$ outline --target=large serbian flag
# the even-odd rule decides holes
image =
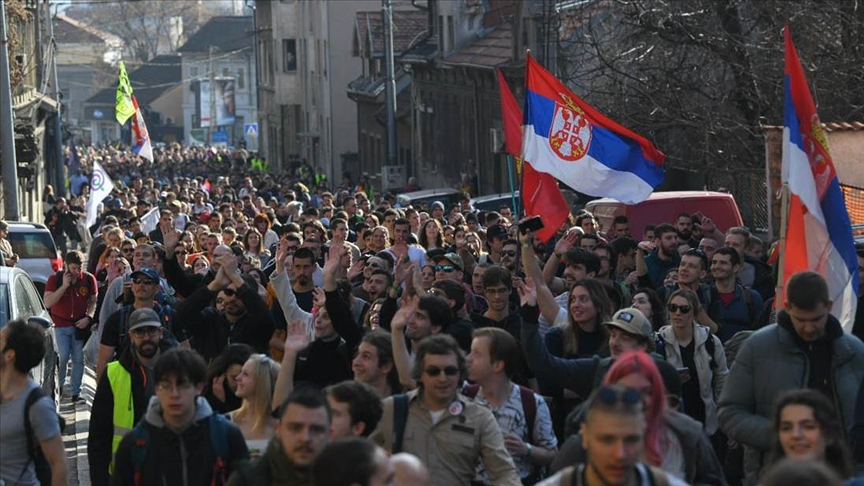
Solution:
[[[521,195],[524,204],[526,215],[532,216],[540,215],[545,227],[535,233],[545,242],[550,240],[567,219],[569,212],[569,206],[558,186],[556,179],[551,175],[536,171],[528,161],[523,161]],[[503,123],[505,132],[507,153],[516,158],[521,158],[522,134],[522,112],[500,69],[498,69],[498,79]]]
[[[854,320],[859,284],[856,256],[850,222],[840,185],[804,74],[787,25],[784,31],[785,43],[785,106],[783,139],[782,178],[788,188],[789,198],[785,239],[785,250],[781,256],[783,263],[782,288],[794,273],[806,270],[816,271],[826,278],[829,288],[829,295],[833,302],[832,314],[839,319],[845,330],[850,331]],[[779,309],[785,296],[782,291],[777,297]]]
[[[595,196],[608,197],[630,204],[645,200],[664,179],[663,162],[666,156],[647,140],[608,118],[574,94],[529,55],[527,59],[526,76],[527,88],[523,121],[522,157],[538,171],[550,174],[579,192]]]
[[[152,147],[148,131],[146,127],[142,112],[139,107],[136,97],[132,94],[132,100],[135,112],[132,121],[132,149],[135,154],[153,162],[153,156]]]

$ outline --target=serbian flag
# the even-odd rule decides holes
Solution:
[[[135,111],[135,115],[132,119],[132,124],[133,152],[141,157],[153,162],[153,153],[148,130],[147,130],[144,119],[138,104],[136,96],[132,95],[132,100]]]
[[[603,115],[573,93],[529,55],[527,59],[526,76],[527,87],[523,125],[522,158],[531,163],[537,171],[550,174],[579,192],[595,196],[610,197],[625,203],[634,204],[645,200],[663,180],[665,155],[650,142]]]
[[[210,179],[205,179],[201,186],[202,189],[209,194],[210,194],[211,190],[211,184],[209,180]]]
[[[851,331],[856,310],[859,281],[857,261],[850,221],[844,198],[823,131],[788,27],[784,28],[785,48],[785,100],[782,169],[783,182],[788,188],[788,211],[786,217],[785,249],[781,254],[783,270],[780,285],[785,291],[785,284],[791,276],[797,272],[808,270],[816,271],[826,278],[829,289],[829,296],[833,302],[832,314],[837,317],[846,331]],[[782,308],[785,298],[784,291],[777,294],[778,308]]]
[[[526,215],[540,215],[545,227],[535,233],[545,242],[549,241],[566,220],[569,214],[569,207],[554,177],[548,174],[538,172],[527,162],[523,161],[521,195],[524,204]],[[497,69],[502,114],[506,143],[506,152],[517,159],[521,159],[522,133],[522,112],[500,69]]]

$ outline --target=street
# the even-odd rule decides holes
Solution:
[[[93,369],[85,366],[85,373],[82,388],[82,396],[87,400],[74,405],[68,396],[64,396],[60,401],[59,412],[66,422],[66,427],[64,431],[64,442],[67,453],[67,457],[69,486],[90,485],[89,465],[87,455],[87,442],[90,412],[90,405],[95,394],[96,384],[95,373]],[[68,375],[71,374],[71,366]]]

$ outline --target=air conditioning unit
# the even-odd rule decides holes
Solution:
[[[504,135],[502,130],[497,128],[489,128],[490,138],[490,152],[494,153],[498,153],[502,151],[503,146],[504,142]]]

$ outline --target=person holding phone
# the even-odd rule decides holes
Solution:
[[[58,378],[61,392],[65,381],[68,359],[72,359],[71,395],[73,403],[81,401],[81,388],[84,370],[84,358],[83,351],[84,343],[89,336],[89,328],[93,325],[98,295],[98,286],[95,276],[83,269],[83,254],[76,250],[67,252],[64,261],[64,269],[51,276],[46,283],[44,302],[56,327],[55,332],[58,348],[60,362]]]

